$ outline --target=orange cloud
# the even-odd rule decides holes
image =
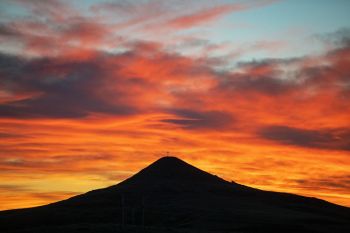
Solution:
[[[64,184],[65,192],[81,192],[120,181],[168,151],[184,158],[202,168],[229,179],[256,187],[316,196],[347,205],[349,198],[345,188],[347,180],[335,178],[325,181],[325,174],[336,177],[346,177],[350,164],[346,162],[348,155],[348,117],[349,109],[343,96],[347,91],[343,76],[333,70],[348,69],[337,57],[342,56],[347,48],[339,49],[322,57],[328,63],[327,67],[320,66],[316,63],[303,66],[307,61],[303,59],[291,60],[267,60],[263,62],[243,64],[235,72],[217,73],[208,63],[187,57],[165,53],[160,47],[135,45],[134,50],[118,55],[101,54],[87,60],[51,58],[22,61],[15,57],[3,57],[13,68],[6,68],[1,83],[2,89],[14,95],[13,101],[6,101],[0,106],[1,116],[0,136],[2,183],[9,179],[21,186],[24,180],[34,189],[36,181],[31,176],[45,175],[47,188],[46,192],[57,192],[57,201],[61,191],[49,187],[50,180],[71,176],[69,180],[75,183],[75,190]],[[40,201],[23,191],[25,197],[18,207],[36,203],[44,203],[54,200],[45,198]],[[284,69],[297,66],[296,76],[284,81]],[[2,194],[2,208],[13,208],[14,204],[9,202],[6,207],[6,194]],[[16,98],[23,92],[41,93],[21,99]],[[328,112],[328,116],[323,116],[324,111]],[[87,180],[89,184],[80,181]]]

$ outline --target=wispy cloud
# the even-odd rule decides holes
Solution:
[[[209,8],[203,9],[198,10],[198,11],[183,15],[177,17],[169,21],[168,24],[171,28],[172,27],[179,29],[183,29],[190,28],[201,25],[206,24],[219,19],[224,16],[230,13],[243,11],[254,8],[258,7],[262,7],[277,1],[254,1],[252,2],[243,2],[232,4],[227,4],[215,6]]]
[[[295,128],[284,126],[270,126],[264,128],[259,132],[260,136],[267,139],[286,144],[292,145],[312,148],[327,149],[346,150],[350,150],[350,129],[320,129],[314,130]]]

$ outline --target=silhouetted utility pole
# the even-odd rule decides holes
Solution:
[[[120,228],[123,228],[128,225],[128,219],[130,220],[129,223],[131,225],[141,225],[143,228],[145,225],[145,198],[146,197],[142,196],[141,201],[141,206],[140,205],[128,208],[126,205],[126,202],[124,193],[122,193],[121,196],[121,221]],[[141,216],[138,214],[140,209],[138,208],[142,207],[141,208]],[[129,219],[128,217],[129,214]]]
[[[145,200],[144,196],[142,196],[141,211],[141,224],[144,228],[145,222],[145,207],[144,209]]]
[[[125,203],[124,196],[125,195],[121,194],[121,211],[122,213],[121,226],[124,227],[126,218],[125,213],[125,205],[124,207]]]
[[[131,207],[131,221],[130,225],[137,225],[136,218],[136,208],[135,207]]]

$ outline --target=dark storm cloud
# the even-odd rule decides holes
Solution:
[[[112,102],[107,99],[112,95],[116,96],[122,92],[118,93],[117,88],[113,90],[105,90],[107,77],[110,76],[108,67],[105,67],[98,56],[94,59],[85,61],[65,61],[61,59],[52,59],[48,58],[27,60],[2,54],[0,57],[0,67],[2,79],[0,81],[0,87],[10,94],[15,96],[24,92],[32,93],[32,97],[21,100],[17,100],[0,104],[0,115],[3,117],[28,118],[38,117],[61,118],[77,118],[84,117],[91,113],[103,113],[119,115],[131,114],[136,112],[135,108],[125,103]],[[125,83],[120,80],[120,85]],[[100,95],[103,91],[104,96]]]
[[[315,34],[314,36],[315,38],[324,42],[328,44],[333,44],[341,47],[348,46],[350,45],[350,28],[348,28],[344,27],[346,28],[341,28],[333,32],[324,34]]]
[[[88,170],[97,162],[110,161],[116,158],[116,156],[109,154],[83,154],[79,155],[56,155],[45,158],[37,159],[34,158],[30,159],[23,158],[19,156],[15,157],[5,158],[0,159],[0,165],[3,171],[16,171],[21,172],[18,170],[33,169],[43,171],[52,172],[50,171],[73,172],[75,167],[76,166],[80,166],[78,172],[84,169]],[[93,169],[98,170],[98,167]],[[81,166],[84,165],[84,167]]]
[[[270,95],[275,95],[284,94],[288,91],[293,89],[294,86],[295,85],[287,81],[278,79],[271,77],[266,76],[262,77],[248,76],[243,76],[224,81],[220,87],[220,89],[224,89],[232,91],[236,91],[240,92],[245,91],[250,91],[262,93]]]
[[[304,147],[321,149],[340,150],[350,150],[350,129],[321,129],[313,130],[296,128],[285,126],[269,126],[261,129],[257,134],[263,138],[285,144],[299,146]]]
[[[238,71],[229,74],[227,73],[218,73],[219,81],[215,91],[222,92],[222,91],[241,94],[245,95],[247,93],[254,93],[272,96],[289,94],[288,92],[301,88],[300,82],[296,82],[296,80],[292,78],[286,78],[286,73],[280,68],[286,65],[296,62],[301,59],[293,58],[288,59],[268,59],[257,61],[238,63],[237,67]]]
[[[20,33],[16,30],[13,28],[12,28],[5,24],[0,24],[0,38],[3,37],[13,37],[20,36]]]
[[[22,192],[31,191],[33,190],[25,186],[21,185],[9,185],[1,184],[0,187],[0,191],[5,191],[18,192]]]
[[[163,122],[175,124],[187,129],[221,129],[227,127],[232,124],[234,120],[233,116],[227,112],[215,111],[197,111],[182,109],[171,111],[178,117],[173,119],[164,119]]]
[[[12,133],[0,132],[0,139],[3,138],[3,139],[10,138],[10,139],[15,138],[19,138],[30,137],[26,135],[16,134]]]
[[[304,179],[291,180],[291,182],[294,182],[299,186],[305,189],[313,190],[316,188],[325,191],[325,190],[329,191],[333,191],[336,190],[341,192],[342,193],[347,193],[350,189],[350,175],[339,175],[337,176],[331,176],[314,178]]]
[[[281,59],[263,59],[259,61],[245,62],[238,62],[236,69],[231,73],[223,72],[217,73],[218,83],[214,90],[218,93],[227,93],[238,94],[242,96],[247,96],[251,94],[259,94],[267,96],[289,96],[290,94],[297,93],[301,95],[310,96],[310,90],[312,90],[313,94],[324,93],[332,91],[338,91],[340,98],[349,97],[349,92],[350,88],[348,59],[350,52],[350,38],[342,35],[340,46],[330,51],[322,57],[316,58],[301,57]],[[318,58],[320,62],[316,62]]]

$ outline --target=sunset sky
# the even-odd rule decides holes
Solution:
[[[118,183],[168,152],[202,169],[217,175],[227,180],[266,190],[288,192],[315,197],[350,207],[350,0],[263,0],[255,1],[211,0],[132,0],[128,1],[68,0],[0,0],[0,210],[36,206],[64,199],[94,189],[101,188]]]

